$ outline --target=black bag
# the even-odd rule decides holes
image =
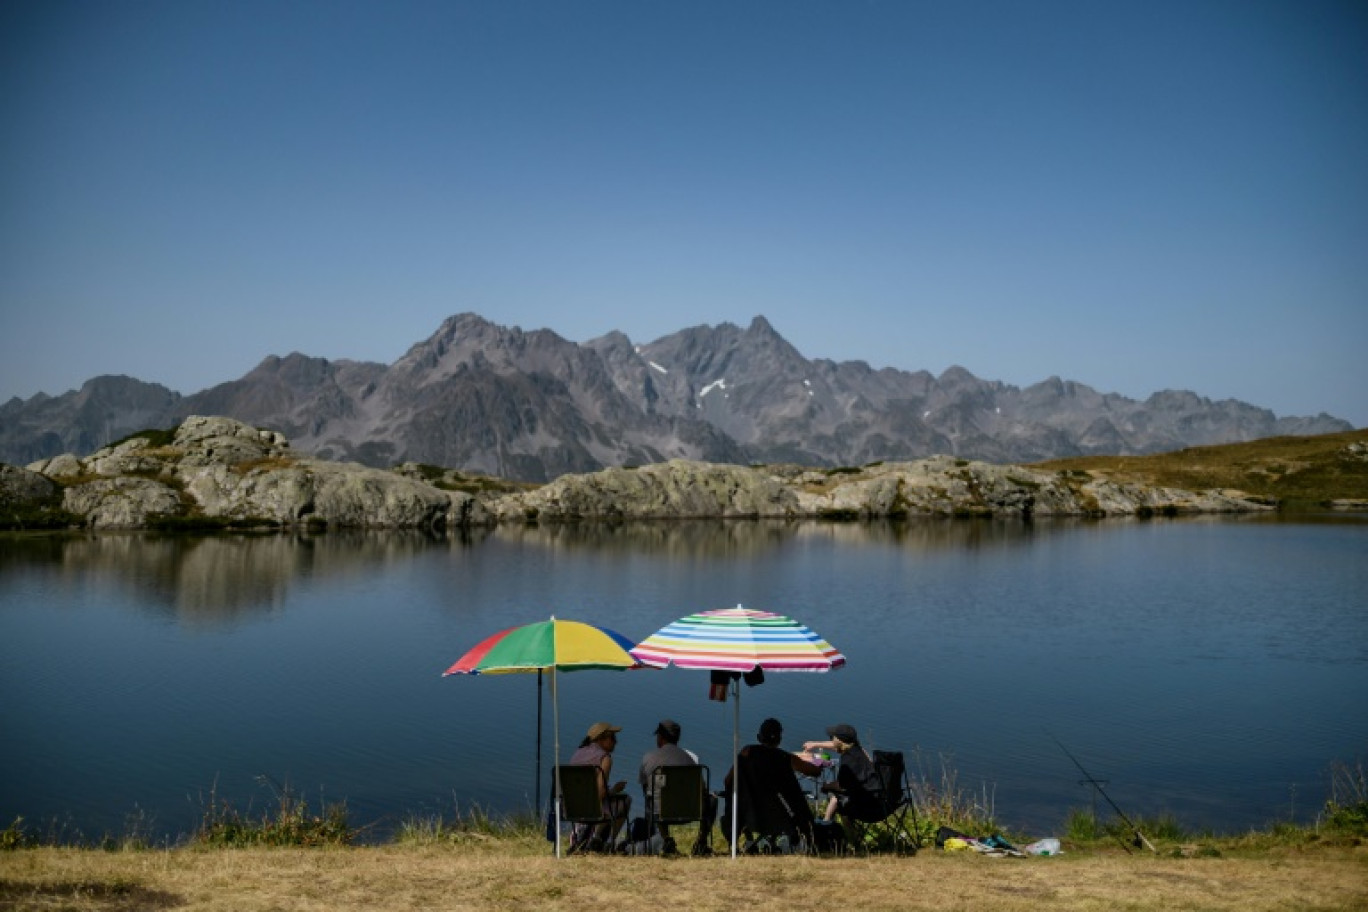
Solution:
[[[972,838],[952,828],[945,826],[941,826],[938,830],[935,837],[935,845],[939,848],[944,848],[946,840],[953,838],[968,839]]]
[[[638,816],[630,820],[627,830],[627,841],[630,843],[646,842],[651,836],[647,820],[643,817]]]
[[[844,827],[837,823],[823,824],[819,823],[813,826],[813,830],[816,850],[820,853],[827,854],[844,854],[847,847],[847,841]]]

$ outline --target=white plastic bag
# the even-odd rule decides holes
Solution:
[[[1050,856],[1060,854],[1060,843],[1058,839],[1054,838],[1044,838],[1024,847],[1022,851],[1030,855]]]

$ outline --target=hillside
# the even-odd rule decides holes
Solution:
[[[1274,437],[1241,443],[1187,448],[1171,452],[1134,456],[1088,456],[1035,463],[1032,468],[1060,471],[1084,471],[1115,481],[1192,490],[1235,489],[1255,495],[1277,499],[1284,507],[1306,506],[1347,500],[1368,502],[1368,429],[1306,437]]]

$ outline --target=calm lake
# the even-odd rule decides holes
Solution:
[[[404,533],[183,537],[139,534],[0,537],[0,827],[22,814],[31,826],[92,838],[138,829],[171,840],[196,828],[212,792],[243,810],[265,811],[285,784],[317,806],[345,799],[353,823],[382,839],[405,817],[528,810],[536,800],[538,687],[536,674],[441,678],[441,672],[478,641],[500,629],[554,615],[606,625],[637,641],[686,613],[738,605],[793,615],[846,654],[848,667],[831,674],[776,674],[741,695],[741,735],[748,742],[766,715],[782,719],[789,748],[839,722],[854,724],[868,746],[914,752],[927,775],[953,774],[956,786],[989,805],[1001,823],[1039,836],[1059,835],[1070,811],[1093,804],[1059,738],[1131,817],[1170,813],[1188,828],[1232,832],[1287,819],[1311,821],[1328,796],[1330,765],[1368,758],[1368,518],[1329,517],[1078,521],[934,521],[880,524],[701,522],[485,530],[443,538]],[[641,804],[634,774],[658,717],[674,717],[719,784],[729,764],[734,706],[709,701],[707,673],[673,670],[560,675],[561,754],[566,757],[596,719],[623,725],[616,766]],[[552,732],[549,686],[544,692],[542,776],[550,776]]]

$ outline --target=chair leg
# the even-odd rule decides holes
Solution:
[[[588,841],[589,837],[587,834],[581,834],[578,827],[572,827],[568,844],[565,849],[566,858],[581,851]]]
[[[847,841],[853,854],[868,857],[871,853],[866,838],[870,831],[868,826],[861,822],[850,819],[847,828]]]

